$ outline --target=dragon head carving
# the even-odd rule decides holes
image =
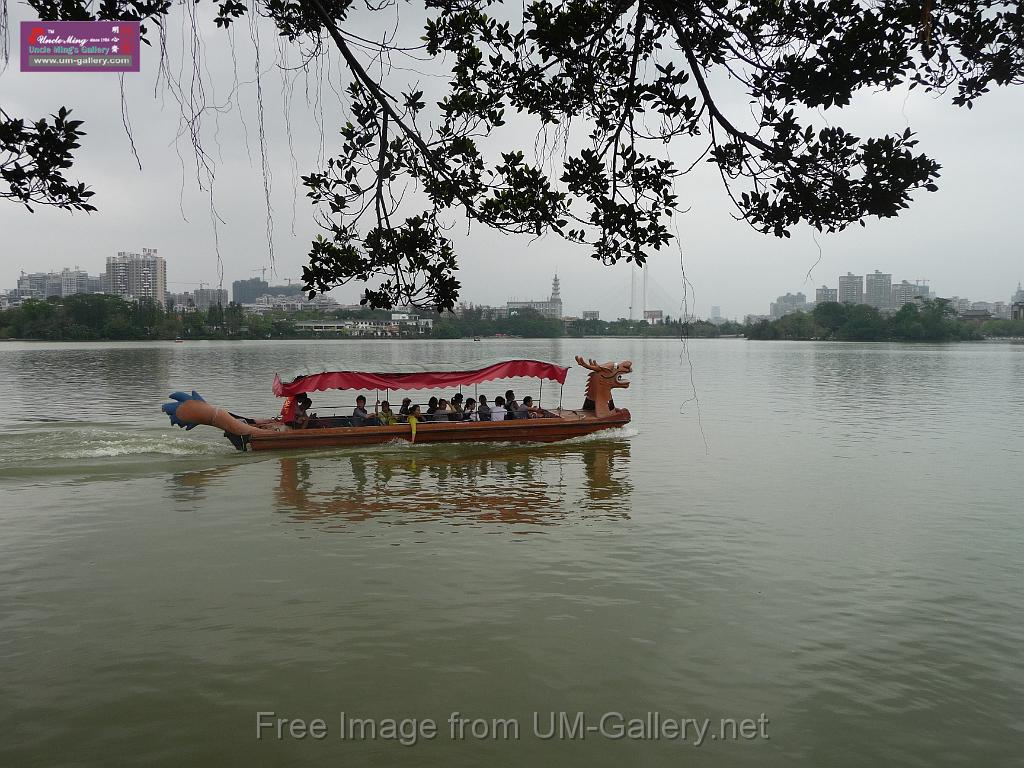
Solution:
[[[617,364],[612,362],[598,363],[592,359],[586,360],[576,355],[576,362],[582,367],[591,371],[586,385],[584,411],[593,408],[596,416],[600,417],[609,415],[614,407],[612,403],[611,391],[615,388],[628,388],[630,383],[626,377],[632,372],[632,362],[627,360]]]

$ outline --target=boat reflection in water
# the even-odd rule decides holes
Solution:
[[[624,441],[588,441],[573,445],[487,447],[482,454],[480,447],[419,453],[415,456],[391,452],[279,458],[279,481],[276,491],[276,509],[294,521],[339,528],[370,519],[395,525],[443,520],[458,524],[521,524],[543,526],[596,518],[626,519],[630,508],[629,443]]]

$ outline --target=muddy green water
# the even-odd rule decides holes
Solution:
[[[1024,346],[1005,344],[931,346],[758,343],[735,340],[691,342],[687,359],[678,340],[0,345],[0,766],[355,766],[859,766],[1020,766],[1024,751]],[[169,391],[194,387],[213,403],[256,416],[277,410],[269,389],[274,370],[324,360],[366,368],[411,361],[442,365],[484,357],[533,357],[569,363],[575,353],[634,362],[633,386],[615,399],[635,415],[628,430],[554,446],[386,446],[363,450],[240,455],[213,429],[171,430],[158,408]],[[325,722],[323,739],[257,731],[257,712]],[[386,738],[388,720],[419,719],[419,738]],[[652,719],[710,721],[701,743],[692,722],[681,737]],[[564,389],[567,405],[581,400],[583,378],[577,368]],[[342,728],[345,717],[373,719],[379,730]],[[352,395],[319,395],[313,409],[350,402]],[[563,738],[546,734],[565,712]],[[506,386],[480,387],[491,397]]]

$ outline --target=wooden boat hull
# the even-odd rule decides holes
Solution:
[[[548,418],[511,420],[495,422],[422,422],[417,425],[415,443],[488,442],[557,442],[607,429],[621,427],[630,422],[630,412],[625,409],[620,409],[603,418],[595,417],[592,412],[563,410]],[[399,440],[410,441],[411,431],[409,424],[400,425],[299,429],[280,431],[262,430],[242,438],[242,449],[255,451],[309,449],[383,444]]]

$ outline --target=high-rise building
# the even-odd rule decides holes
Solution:
[[[563,315],[562,308],[562,301],[560,295],[560,282],[556,273],[553,280],[551,295],[547,301],[508,301],[506,305],[509,315],[513,315],[517,309],[530,309],[536,311],[544,317],[552,319],[562,319]]]
[[[17,288],[18,296],[22,298],[32,298],[65,297],[85,293],[102,293],[102,278],[98,276],[91,276],[76,267],[75,269],[65,268],[60,272],[21,273],[18,279]]]
[[[838,281],[837,295],[839,303],[860,304],[864,302],[864,287],[863,276],[855,275],[849,272],[844,276],[839,276]]]
[[[19,277],[17,283],[17,291],[20,298],[47,298],[46,293],[48,285],[48,273],[26,273],[22,272]]]
[[[261,279],[256,277],[244,280],[237,280],[232,283],[232,298],[235,303],[240,304],[244,304],[255,303],[258,298],[269,293],[269,287],[268,283]]]
[[[799,292],[794,294],[788,292],[783,296],[779,296],[776,301],[770,304],[770,315],[771,319],[777,319],[789,314],[800,311],[807,311],[811,308],[807,303],[805,294]]]
[[[890,307],[897,311],[907,304],[913,302],[917,299],[927,298],[929,294],[929,290],[927,285],[910,283],[906,279],[899,283],[891,286],[891,292]]]
[[[106,292],[130,300],[151,299],[162,305],[166,305],[167,300],[166,261],[158,255],[156,249],[143,248],[142,253],[120,252],[115,256],[107,256],[104,280]]]
[[[593,320],[595,321],[600,319],[600,312],[596,310],[584,310],[582,313],[582,320],[587,321]]]
[[[828,287],[823,285],[815,290],[815,304],[838,302],[838,289]]]
[[[190,292],[182,292],[178,293],[170,293],[168,299],[168,306],[175,312],[182,312],[195,311],[196,308],[193,294]]]
[[[291,282],[286,285],[271,285],[267,288],[270,295],[283,296],[301,297],[305,295],[301,282]]]
[[[215,305],[227,306],[228,302],[228,294],[226,289],[214,288],[199,288],[192,293],[194,306],[198,310],[204,311]]]
[[[889,310],[892,298],[892,275],[875,270],[874,273],[867,274],[865,278],[864,303],[879,310]]]
[[[290,283],[286,285],[271,286],[264,280],[255,277],[250,279],[233,281],[231,294],[233,303],[242,304],[253,304],[263,296],[297,296],[303,293],[301,282]]]

